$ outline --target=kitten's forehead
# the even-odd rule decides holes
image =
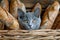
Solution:
[[[34,17],[33,12],[30,12],[26,13],[26,16],[30,18]]]

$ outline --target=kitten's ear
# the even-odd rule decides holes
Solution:
[[[41,12],[42,8],[40,4],[38,2],[32,10],[33,13],[34,11],[34,13],[38,18],[41,14]]]
[[[39,8],[37,8],[34,10],[34,14],[36,17],[40,17],[40,13],[41,13]]]
[[[25,12],[20,9],[18,9],[17,13],[18,11],[18,17],[23,16],[24,16],[25,13],[23,13]]]

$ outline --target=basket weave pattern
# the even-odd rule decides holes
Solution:
[[[0,33],[0,40],[60,40],[60,30],[56,30],[46,29],[42,29],[40,30],[31,30],[33,31],[29,30],[28,31],[26,30],[1,30]]]

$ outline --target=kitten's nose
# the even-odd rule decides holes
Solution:
[[[27,24],[29,25],[30,29],[32,29],[32,24],[31,23]]]
[[[29,25],[30,27],[32,26],[30,25]]]
[[[31,25],[29,25],[30,27],[31,29]]]

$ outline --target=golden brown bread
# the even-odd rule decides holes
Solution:
[[[17,4],[17,0],[10,0],[10,12],[16,19],[18,15],[17,13],[18,5]]]
[[[9,11],[9,4],[8,0],[2,0],[0,4],[1,4],[1,5],[5,10]]]
[[[52,26],[58,14],[59,10],[59,4],[56,0],[52,5],[48,6],[48,7],[45,12],[42,18],[41,28],[48,29],[52,28]]]
[[[3,22],[0,21],[0,30],[4,30],[4,26]]]
[[[18,16],[17,10],[20,9],[24,11],[25,12],[26,12],[25,7],[25,5],[21,2],[19,1],[21,0],[9,0],[11,1],[10,4],[10,12],[16,19]]]
[[[2,0],[0,4],[1,7],[8,11],[9,11],[9,5],[8,0]],[[2,23],[0,19],[0,29],[4,29],[4,26],[3,21]]]
[[[19,28],[19,24],[17,20],[7,11],[2,8],[1,6],[0,9],[0,19],[7,27],[11,29],[18,30]]]
[[[52,27],[52,29],[60,29],[60,10],[59,13]]]
[[[26,12],[26,9],[24,3],[23,3],[19,0],[17,0],[18,8],[19,9],[24,10],[22,11]]]

